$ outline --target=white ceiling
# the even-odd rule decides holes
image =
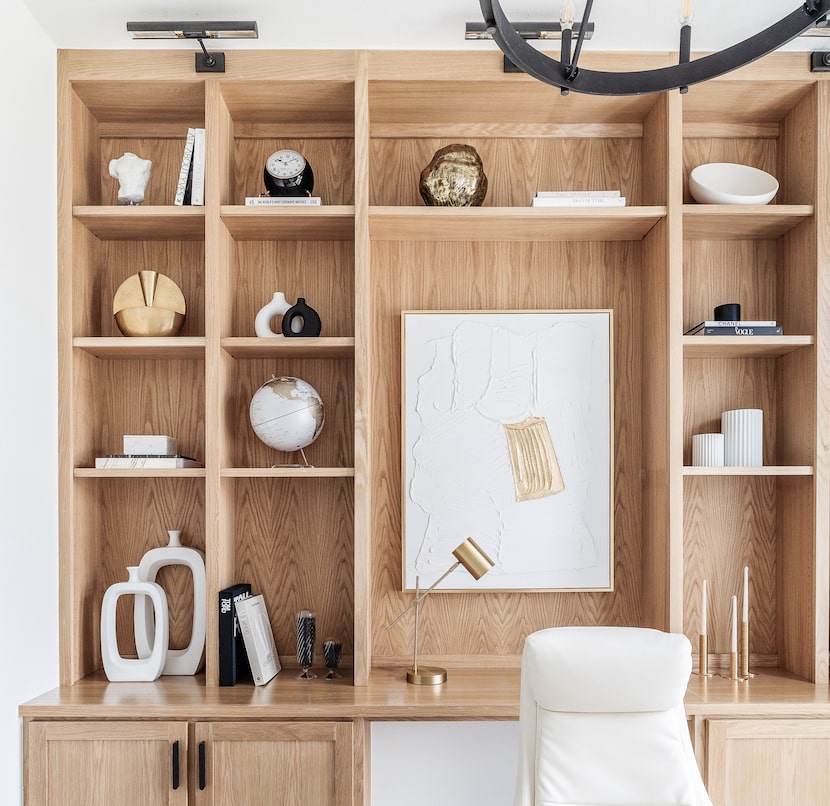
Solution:
[[[222,48],[403,49],[462,49],[495,48],[493,43],[464,42],[464,22],[482,20],[479,0],[279,0],[80,0],[21,0],[58,48],[195,48],[192,42],[134,42],[126,35],[126,21],[155,20],[257,20],[261,37],[256,41],[223,42]],[[585,48],[610,51],[674,50],[677,46],[679,0],[596,0],[591,19],[596,23],[596,36]],[[751,35],[800,6],[802,0],[755,0],[751,3],[726,2],[722,0],[693,0],[694,16],[692,50],[717,50]],[[501,0],[506,14],[513,20],[556,20],[562,0]],[[830,39],[800,38],[787,49],[814,50],[830,48]],[[585,0],[577,0],[578,15],[582,13]]]

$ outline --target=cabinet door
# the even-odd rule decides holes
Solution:
[[[714,806],[780,806],[784,804],[808,804],[825,802],[830,788],[830,721],[812,719],[790,720],[745,719],[741,720],[707,720],[707,788]]]
[[[350,806],[353,802],[353,727],[351,723],[271,723],[200,723],[196,725],[197,754],[204,755],[204,764],[200,763],[196,794],[198,806],[266,806],[281,803],[293,806]]]
[[[89,806],[93,804],[117,804],[121,806],[145,806],[152,804],[187,805],[187,725],[183,722],[31,722],[28,731],[26,806]]]

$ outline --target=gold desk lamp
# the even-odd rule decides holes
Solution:
[[[487,555],[469,536],[452,553],[457,561],[445,572],[424,592],[419,591],[419,577],[416,577],[415,597],[410,603],[386,628],[388,630],[397,623],[404,614],[414,607],[415,615],[413,660],[412,666],[406,673],[407,682],[416,685],[438,685],[447,681],[447,671],[439,667],[418,666],[419,609],[421,601],[434,590],[436,586],[461,565],[465,568],[476,581],[493,568],[494,563]]]

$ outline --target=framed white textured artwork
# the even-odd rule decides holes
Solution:
[[[555,311],[403,311],[402,316],[402,444],[403,586],[406,591],[432,584],[452,561],[452,550],[468,535],[494,560],[494,569],[477,582],[460,568],[442,583],[439,590],[574,590],[607,591],[613,589],[613,367],[612,310],[559,310]]]

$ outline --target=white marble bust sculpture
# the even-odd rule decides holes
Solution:
[[[144,200],[144,192],[150,177],[152,162],[142,158],[131,152],[126,152],[123,156],[117,159],[112,159],[109,164],[109,172],[112,177],[119,180],[118,202],[126,204],[134,205],[141,204]]]

